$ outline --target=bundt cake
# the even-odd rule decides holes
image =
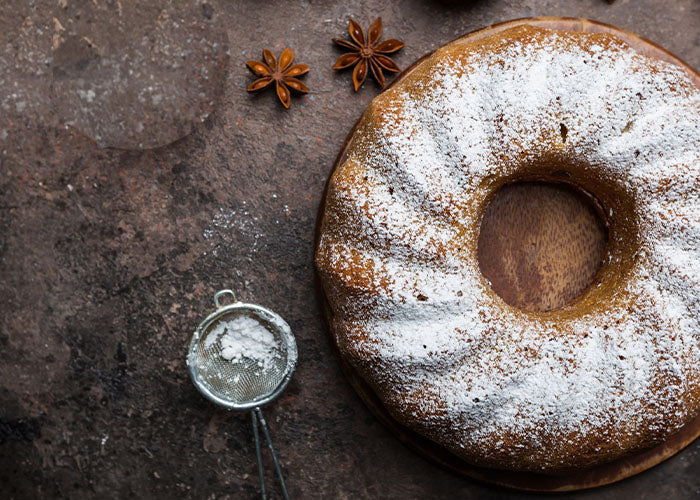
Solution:
[[[315,260],[329,306],[331,330],[342,356],[371,387],[394,419],[471,464],[493,468],[554,473],[612,461],[661,443],[700,412],[700,93],[680,68],[636,53],[614,35],[564,32],[520,26],[480,40],[441,48],[369,105],[350,140],[347,155],[330,179],[319,231]],[[528,312],[505,303],[478,270],[477,245],[481,218],[491,196],[503,186],[521,180],[565,181],[595,196],[606,215],[609,236],[604,260],[592,284],[566,306],[549,312]]]

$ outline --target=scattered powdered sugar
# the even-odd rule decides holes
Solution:
[[[486,51],[439,51],[429,62],[430,72],[408,77],[376,99],[354,137],[347,161],[334,173],[316,257],[334,314],[333,329],[348,360],[368,379],[399,420],[458,454],[470,452],[469,459],[522,468],[566,467],[575,458],[570,451],[624,453],[645,439],[658,443],[700,412],[700,93],[679,68],[638,55],[619,42],[591,43],[586,36],[547,32],[545,36],[518,38]],[[542,157],[553,142],[567,157],[582,158],[603,177],[625,187],[635,201],[639,228],[639,256],[609,301],[583,317],[534,316],[509,307],[492,295],[477,266],[475,248],[479,225],[477,200],[484,199],[496,180],[516,173],[523,163]],[[613,221],[623,210],[608,206]],[[565,139],[558,139],[563,123],[567,131]]]
[[[221,349],[220,356],[227,361],[240,362],[246,359],[252,360],[262,368],[267,368],[280,356],[274,336],[268,329],[255,319],[248,316],[240,316],[231,320],[225,321],[220,321],[204,340],[204,349],[211,349],[218,341]]]
[[[232,247],[246,249],[246,256],[249,261],[254,257],[263,246],[265,234],[259,231],[259,217],[251,213],[244,200],[241,207],[237,209],[228,209],[220,208],[214,215],[210,223],[204,230],[202,235],[212,246],[211,255],[218,256],[224,250]]]

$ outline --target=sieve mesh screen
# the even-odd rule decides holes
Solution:
[[[192,352],[191,362],[195,363],[198,371],[198,379],[217,397],[239,404],[251,403],[263,398],[270,394],[278,387],[285,377],[287,368],[288,346],[279,329],[272,326],[263,318],[249,311],[242,312],[234,311],[218,318],[209,325],[200,337],[195,348]],[[220,323],[230,321],[243,315],[253,318],[268,330],[274,336],[274,354],[263,364],[256,359],[244,356],[230,360],[225,359],[222,355],[221,335],[219,338],[207,340]]]

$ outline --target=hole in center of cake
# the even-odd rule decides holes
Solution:
[[[477,251],[480,270],[489,281],[494,291],[508,304],[529,312],[546,312],[564,307],[580,295],[593,281],[602,264],[606,251],[607,229],[590,197],[574,187],[566,184],[539,182],[518,182],[506,185],[493,195],[484,212],[481,224]]]

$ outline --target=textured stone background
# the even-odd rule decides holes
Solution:
[[[507,498],[518,495],[448,474],[403,447],[374,419],[343,379],[325,336],[315,295],[312,257],[315,220],[326,177],[349,129],[378,90],[372,81],[354,95],[349,74],[330,70],[339,53],[329,39],[345,34],[348,15],[366,25],[381,14],[386,36],[402,38],[408,45],[395,57],[401,68],[454,37],[495,22],[532,15],[562,15],[588,17],[633,30],[669,49],[695,67],[700,67],[700,1],[619,0],[612,6],[601,0],[366,1],[246,1],[152,2],[145,0],[13,0],[0,8],[0,498],[70,497],[251,498],[259,492],[248,416],[227,412],[208,403],[195,391],[186,374],[184,357],[188,336],[212,308],[211,295],[224,286],[237,290],[241,298],[270,307],[287,319],[298,339],[301,363],[287,391],[266,412],[293,498],[426,497]],[[576,498],[697,498],[700,494],[700,441],[648,473]],[[244,92],[252,78],[243,64],[267,46],[277,52],[290,45],[312,70],[305,80],[313,93],[295,100],[286,112],[269,92],[255,97]],[[100,149],[97,143],[132,149]]]

